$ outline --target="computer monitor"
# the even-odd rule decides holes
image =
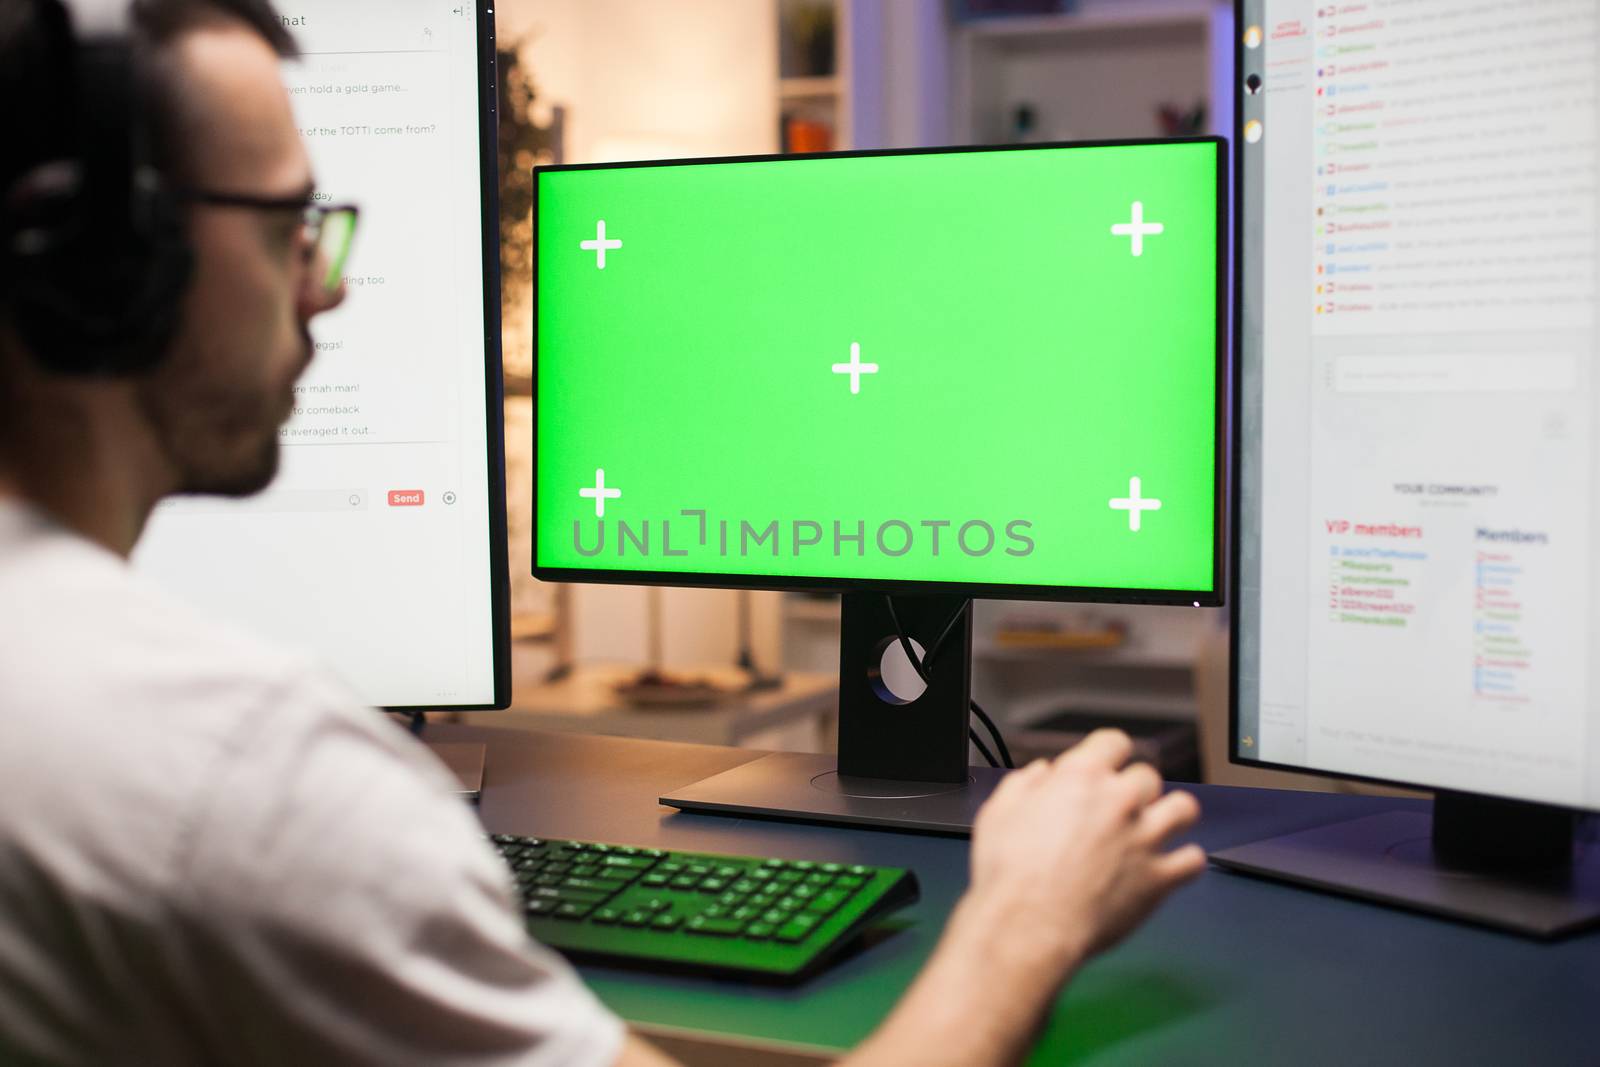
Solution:
[[[1239,7],[1239,366],[1237,404],[1237,552],[1231,599],[1234,639],[1233,760],[1242,763],[1436,790],[1433,815],[1392,815],[1223,854],[1223,862],[1418,908],[1549,934],[1600,916],[1594,873],[1572,868],[1573,811],[1600,809],[1600,679],[1594,672],[1600,590],[1596,479],[1596,26],[1592,4],[1422,2],[1394,12],[1304,0],[1247,0]],[[1483,62],[1514,41],[1528,63]],[[1471,879],[1462,870],[1497,866],[1507,874]]]
[[[1161,141],[920,150],[547,167],[536,171],[534,575],[547,580],[835,590],[843,595],[839,757],[774,756],[663,799],[678,806],[963,831],[993,778],[967,768],[972,596],[1213,606],[1220,603],[1220,445],[1225,243],[1225,144],[1214,137]],[[884,681],[902,634],[924,653],[930,688],[909,701]]]
[[[415,709],[505,707],[510,694],[495,147],[494,21],[490,5],[413,0],[309,0],[280,9],[303,54],[282,71],[318,183],[315,200],[358,203],[362,219],[344,272],[349,294],[343,306],[312,323],[315,358],[297,386],[294,413],[280,434],[281,468],[271,488],[247,500],[180,496],[158,506],[134,559],[137,567],[218,615],[314,653],[374,706]]]

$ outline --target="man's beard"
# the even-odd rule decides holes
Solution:
[[[245,395],[194,381],[177,370],[169,375],[159,373],[140,394],[141,402],[177,476],[176,493],[247,497],[269,487],[280,467],[280,431],[294,410],[294,386],[309,363],[313,349],[309,329],[302,328],[303,359],[281,397],[266,398],[260,395]]]
[[[258,451],[243,462],[224,469],[218,467],[194,466],[183,472],[177,492],[185,494],[198,494],[231,497],[247,497],[266,489],[276,477],[280,464],[280,444],[275,430]]]

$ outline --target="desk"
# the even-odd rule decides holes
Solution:
[[[1559,1065],[1600,1063],[1600,934],[1549,945],[1213,870],[1174,898],[1130,940],[1080,973],[1056,1009],[1030,1064],[1524,1064]],[[658,794],[757,757],[753,751],[624,739],[542,735],[488,726],[429,727],[430,739],[485,741],[489,751],[481,816],[490,830],[612,841],[648,846],[905,866],[916,870],[924,892],[901,928],[796,990],[766,989],[731,983],[585,966],[583,976],[610,1006],[629,1021],[836,1050],[851,1047],[885,1016],[932,950],[945,918],[965,886],[968,843],[961,839],[692,815],[657,806]],[[1415,800],[1197,786],[1205,814],[1196,839],[1215,848],[1374,812],[1419,807]]]
[[[638,665],[581,665],[557,682],[539,682],[533,670],[518,670],[510,714],[504,723],[541,731],[598,734],[732,746],[772,736],[773,732],[802,726],[805,741],[824,739],[823,726],[831,723],[838,704],[838,674],[787,672],[776,688],[751,692],[731,692],[716,704],[681,707],[640,707],[616,695],[615,686],[638,674]],[[737,671],[703,671],[731,689],[743,679]]]

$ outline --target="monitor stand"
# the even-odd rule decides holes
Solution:
[[[1526,936],[1554,939],[1600,922],[1600,852],[1574,840],[1575,815],[1564,809],[1442,791],[1436,795],[1433,812],[1392,812],[1343,822],[1219,851],[1210,857],[1220,867],[1498,928]]]
[[[777,752],[660,797],[660,803],[689,811],[968,835],[978,809],[1000,781],[1004,771],[968,766],[972,629],[970,603],[966,598],[945,596],[895,597],[895,609],[908,637],[927,651],[928,688],[909,702],[894,694],[884,676],[884,655],[898,640],[885,595],[847,592],[842,598],[838,756]],[[937,642],[958,611],[962,613],[942,645]]]

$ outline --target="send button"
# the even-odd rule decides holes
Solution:
[[[387,497],[389,506],[394,507],[415,507],[424,505],[424,491],[419,489],[409,490],[390,490]]]

